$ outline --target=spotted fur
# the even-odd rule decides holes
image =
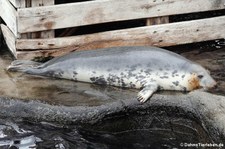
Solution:
[[[163,90],[173,90],[190,91],[201,87],[206,88],[213,87],[216,83],[205,69],[201,66],[177,54],[160,48],[152,47],[116,47],[114,48],[110,48],[88,51],[74,52],[64,56],[53,59],[48,62],[41,64],[36,64],[32,67],[32,62],[28,62],[24,63],[19,61],[13,63],[7,70],[20,71],[35,75],[40,75],[73,80],[78,81],[93,83],[104,85],[109,85],[130,88],[144,89],[138,94],[138,99],[142,102],[144,102],[151,97],[154,92],[160,89]],[[201,75],[201,78],[198,76]]]

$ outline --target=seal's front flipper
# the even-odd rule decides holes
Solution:
[[[158,85],[155,83],[151,84],[145,85],[143,89],[139,92],[137,97],[138,101],[140,101],[142,103],[146,102],[153,94],[155,92],[158,90]]]

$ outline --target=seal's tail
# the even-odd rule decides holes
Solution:
[[[29,73],[31,71],[35,68],[39,68],[39,66],[43,63],[33,62],[35,61],[21,60],[16,60],[12,62],[10,66],[9,65],[7,69],[8,71],[12,71],[17,72],[15,71]]]

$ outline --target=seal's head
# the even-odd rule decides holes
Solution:
[[[201,66],[197,64],[193,64],[191,67],[191,78],[188,80],[189,84],[190,90],[193,90],[197,88],[203,88],[204,90],[208,90],[217,86],[215,85],[217,84],[215,80],[210,76],[210,72]]]

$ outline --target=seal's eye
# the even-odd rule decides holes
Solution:
[[[198,75],[198,78],[201,79],[203,78],[203,75]]]

